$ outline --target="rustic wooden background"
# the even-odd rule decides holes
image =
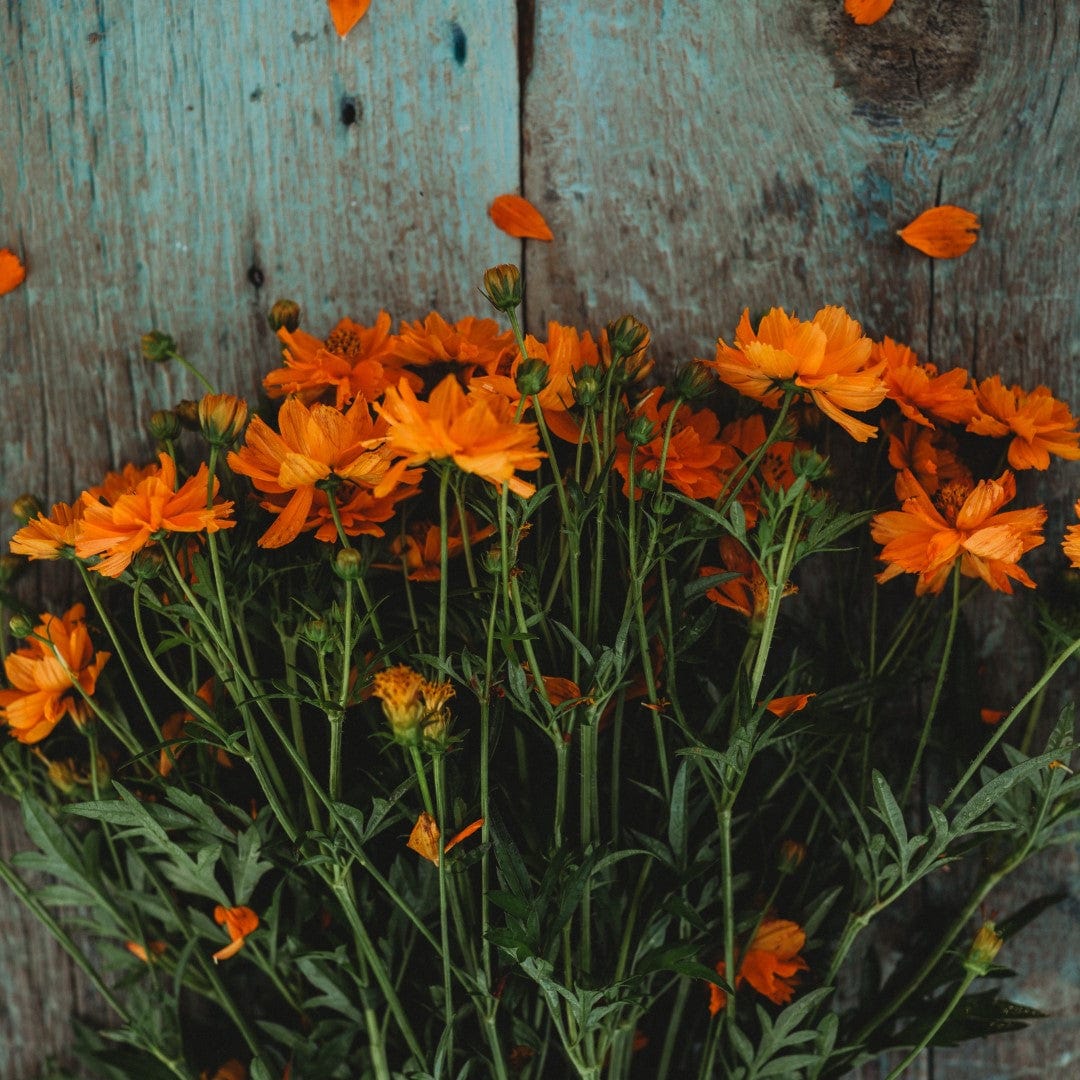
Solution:
[[[878,25],[855,27],[837,0],[380,0],[344,42],[333,33],[323,0],[83,0],[10,0],[0,8],[0,244],[21,252],[30,271],[25,285],[0,300],[0,540],[11,535],[10,501],[24,490],[67,500],[111,465],[146,453],[135,423],[199,387],[179,369],[148,368],[138,355],[138,335],[154,326],[169,331],[221,386],[250,395],[277,355],[263,313],[279,295],[301,300],[309,329],[328,329],[342,313],[367,321],[384,305],[398,318],[483,312],[476,288],[483,267],[512,259],[526,266],[529,328],[540,330],[550,318],[594,327],[629,309],[652,325],[658,356],[670,361],[710,353],[717,335],[730,336],[742,308],[779,304],[808,314],[824,303],[843,303],[872,333],[907,340],[923,358],[1052,388],[1079,407],[1080,209],[1076,173],[1080,152],[1080,5],[1074,0],[900,0]],[[910,1075],[1006,1079],[1070,1075],[1080,1051],[1080,870],[1076,853],[1059,852],[996,902],[1001,911],[1036,893],[1062,887],[1070,897],[1008,946],[1016,997],[1053,1015],[1029,1032],[926,1057]],[[70,1039],[66,1017],[90,1008],[90,994],[8,894],[0,891],[0,1078],[30,1080]],[[902,245],[894,231],[935,202],[956,202],[980,214],[980,242],[960,260],[935,263]],[[518,189],[539,206],[557,236],[553,244],[519,243],[496,231],[485,214],[493,195]],[[1079,492],[1075,474],[1059,466],[1038,481],[1057,531]],[[0,849],[9,853],[23,841],[10,805],[0,806]]]

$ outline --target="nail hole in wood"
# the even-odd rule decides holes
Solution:
[[[256,289],[260,289],[265,284],[265,276],[263,271],[257,263],[251,265],[247,272],[247,276],[248,280]]]
[[[341,123],[346,127],[351,126],[359,120],[362,116],[362,104],[354,96],[345,96],[341,99],[339,112]]]

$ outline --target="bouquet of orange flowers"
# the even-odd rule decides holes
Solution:
[[[1080,784],[1072,772],[1073,706],[1040,725],[1049,680],[1080,651],[1080,621],[1065,589],[1036,606],[1046,665],[1004,711],[980,698],[963,604],[972,593],[1036,587],[1024,557],[1044,542],[1045,509],[1017,505],[1016,472],[1080,457],[1076,417],[1049,392],[937,369],[894,340],[872,341],[844,309],[827,306],[807,321],[775,308],[662,380],[654,376],[648,328],[626,315],[594,335],[551,322],[543,339],[521,333],[521,275],[508,264],[486,271],[483,291],[510,328],[490,318],[342,321],[322,339],[301,328],[298,305],[279,300],[269,315],[284,350],[257,408],[217,389],[151,417],[157,455],[46,511],[27,498],[2,572],[13,644],[4,643],[2,787],[19,799],[32,844],[0,872],[96,985],[118,1018],[112,1031],[80,1030],[77,1052],[94,1075],[191,1078],[524,1077],[837,1077],[892,1049],[897,1077],[924,1048],[1011,1029],[1038,1015],[973,982],[1005,975],[996,953],[1050,898],[992,922],[978,915],[1000,881],[1031,856],[1074,835]],[[68,560],[81,580],[80,598],[59,614],[22,609],[8,583],[24,560]],[[947,919],[925,926],[911,904],[925,880],[949,870]],[[1072,525],[1046,573],[1080,566],[1080,525]],[[189,363],[165,333],[142,339],[149,361]],[[905,955],[891,957],[870,930],[883,918],[904,929]]]

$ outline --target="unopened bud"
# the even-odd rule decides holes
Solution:
[[[163,570],[165,559],[160,547],[152,546],[141,549],[134,557],[130,565],[131,574],[141,581],[151,581],[157,578]]]
[[[43,509],[37,498],[31,494],[24,494],[17,497],[11,505],[12,514],[23,526],[43,513]]]
[[[276,331],[283,329],[292,332],[299,328],[301,317],[301,309],[299,304],[290,299],[283,298],[275,301],[268,314],[268,321],[272,330]]]
[[[1003,937],[996,932],[993,922],[986,920],[977,933],[966,957],[963,962],[966,969],[980,976],[987,974],[1004,942]]]
[[[239,437],[247,420],[248,410],[247,404],[243,399],[227,393],[206,394],[198,403],[198,417],[201,431],[209,443],[214,446],[231,446]]]
[[[807,853],[806,845],[792,839],[785,839],[780,846],[777,868],[781,874],[793,874],[803,862]]]
[[[179,418],[173,410],[157,410],[151,415],[148,426],[151,434],[158,442],[166,442],[175,440],[180,435],[181,427]]]
[[[630,357],[649,341],[649,329],[632,315],[625,315],[607,325],[608,340],[614,362]]]
[[[169,335],[163,332],[155,330],[143,335],[140,340],[142,356],[148,361],[156,363],[166,363],[176,355],[176,344],[174,339]]]
[[[350,547],[346,547],[338,551],[334,561],[334,571],[343,581],[354,581],[359,580],[363,572],[363,557],[358,549]]]
[[[22,613],[17,613],[12,615],[9,621],[9,628],[12,635],[17,639],[23,639],[31,635],[34,630],[34,623],[28,616]]]
[[[693,403],[706,397],[713,389],[715,378],[711,369],[701,360],[692,360],[679,368],[670,386],[664,393],[665,399],[675,398],[687,403]]]
[[[636,416],[627,424],[626,437],[632,447],[641,447],[652,441],[656,433],[656,428],[652,421],[644,416]]]
[[[576,403],[584,408],[596,408],[599,402],[602,383],[599,370],[596,365],[583,365],[574,375],[573,395]]]
[[[501,264],[485,270],[483,278],[483,292],[491,304],[499,311],[508,312],[514,310],[521,304],[523,297],[523,287],[519,268],[512,264]]]
[[[517,390],[526,397],[540,393],[548,383],[549,365],[544,361],[538,358],[527,358],[519,367],[515,379]]]
[[[26,560],[14,554],[2,554],[0,558],[0,588],[9,585],[26,568]]]
[[[331,634],[331,629],[328,621],[320,617],[315,617],[308,620],[301,629],[301,633],[305,640],[313,645],[320,646],[329,641]]]

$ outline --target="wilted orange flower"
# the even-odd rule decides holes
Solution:
[[[156,939],[147,942],[145,946],[139,942],[131,941],[125,942],[125,948],[146,965],[151,963],[153,959],[163,954],[167,948],[166,942]]]
[[[905,469],[910,471],[927,494],[933,496],[942,483],[958,480],[972,486],[973,482],[970,470],[958,457],[958,444],[952,435],[942,430],[925,428],[905,419],[898,434],[890,432],[889,463],[900,473]],[[906,497],[898,492],[898,499]]]
[[[851,416],[844,410],[865,411],[876,407],[885,397],[885,387],[880,377],[884,362],[868,366],[872,342],[840,306],[820,309],[808,323],[775,307],[762,318],[756,334],[751,327],[748,310],[744,310],[732,348],[720,340],[712,364],[720,379],[742,393],[774,409],[788,389],[808,396],[819,409],[861,443],[876,435],[876,428]]]
[[[530,238],[545,241],[553,241],[554,237],[542,215],[528,200],[517,194],[504,194],[495,198],[489,208],[489,215],[497,227],[511,236],[518,238]]]
[[[421,522],[411,526],[408,532],[394,537],[389,546],[390,555],[397,561],[372,564],[379,569],[404,569],[410,581],[439,581],[441,573],[441,528],[436,524]],[[464,551],[465,541],[461,530],[459,516],[455,510],[448,524],[447,544],[448,556],[453,559]],[[496,529],[493,523],[479,529],[474,515],[466,513],[466,522],[469,544],[475,544],[491,536]]]
[[[146,477],[129,493],[119,496],[112,506],[103,505],[87,493],[83,494],[83,522],[75,547],[79,559],[103,556],[91,569],[105,576],[117,577],[130,563],[134,555],[156,540],[161,533],[183,533],[214,532],[236,525],[230,518],[233,504],[229,501],[207,504],[209,474],[206,464],[202,463],[197,472],[176,490],[176,462],[163,452],[159,457],[161,468],[159,474]],[[211,495],[216,498],[220,482],[214,478]]]
[[[434,864],[438,864],[440,856],[439,852],[440,834],[436,821],[426,812],[421,812],[407,842],[406,846]],[[442,849],[445,854],[457,844],[483,827],[484,819],[478,819],[457,833]]]
[[[905,470],[897,482],[905,499],[902,510],[879,513],[870,524],[873,539],[884,546],[878,558],[889,565],[876,578],[882,583],[902,573],[917,573],[916,595],[940,593],[957,558],[963,575],[982,578],[992,589],[1011,593],[1011,578],[1030,588],[1035,586],[1030,577],[1017,564],[1021,555],[1044,542],[1040,531],[1047,515],[1042,506],[1001,513],[999,509],[1014,498],[1016,492],[1014,475],[1006,470],[997,480],[980,481],[974,488],[960,480],[944,483],[932,500],[911,473]]]
[[[0,249],[0,296],[14,290],[25,280],[26,274],[25,267],[20,258],[9,248]]]
[[[534,471],[546,455],[538,449],[539,434],[536,424],[516,422],[507,399],[491,394],[472,394],[467,397],[455,376],[449,375],[432,391],[428,401],[419,400],[404,379],[398,387],[387,391],[379,411],[388,426],[386,450],[402,457],[389,471],[376,492],[381,492],[396,483],[407,467],[422,464],[430,460],[451,460],[462,471],[475,474],[497,486],[506,483],[511,491],[524,498],[535,493],[535,485],[518,477],[515,470]]]
[[[1080,433],[1076,429],[1077,422],[1064,402],[1057,400],[1046,386],[1038,386],[1028,393],[1015,384],[1007,389],[998,375],[976,384],[975,392],[978,411],[966,429],[975,434],[999,437],[1014,434],[1008,449],[1008,462],[1013,468],[1046,470],[1051,454],[1067,460],[1080,460]]]
[[[191,712],[184,710],[171,713],[161,725],[162,740],[173,745],[163,746],[159,754],[158,773],[163,777],[169,776],[184,748],[182,744],[174,741],[181,739],[187,724],[195,722],[195,718]],[[196,696],[208,706],[212,707],[214,702],[214,687],[215,679],[212,675],[197,690]],[[212,752],[218,764],[228,768],[232,768],[232,760],[223,748],[208,747]]]
[[[394,348],[398,363],[425,368],[448,364],[464,383],[479,372],[494,373],[503,362],[508,362],[515,349],[513,331],[501,331],[496,320],[471,317],[465,317],[452,324],[433,311],[425,319],[401,324]],[[413,389],[417,389],[417,384],[412,382]]]
[[[1063,551],[1073,567],[1080,569],[1080,525],[1072,525],[1067,528],[1062,545]],[[1074,505],[1074,514],[1080,517],[1080,500]]]
[[[259,925],[259,916],[248,906],[225,907],[217,904],[214,910],[214,920],[219,925],[224,925],[230,937],[230,944],[217,951],[212,957],[215,963],[233,956],[242,948],[247,936],[256,930]]]
[[[734,610],[752,620],[762,620],[767,612],[769,598],[768,585],[759,566],[742,544],[734,538],[726,535],[721,537],[718,543],[722,567],[700,566],[699,576],[704,577],[733,572],[739,575],[720,582],[706,593],[707,598],[721,606]],[[782,593],[785,597],[798,591],[796,586],[786,585]]]
[[[865,25],[876,23],[890,10],[894,0],[844,0],[844,8],[856,24]]]
[[[908,347],[886,336],[881,343],[874,343],[871,353],[871,363],[884,360],[883,380],[886,386],[887,397],[895,401],[905,416],[916,423],[928,428],[934,427],[933,418],[966,425],[976,413],[975,394],[968,386],[969,372],[958,367],[939,375],[934,364],[919,364],[916,354]]]
[[[309,408],[297,397],[288,398],[278,414],[279,435],[258,416],[248,426],[244,447],[228,454],[228,464],[234,472],[248,476],[256,489],[272,497],[261,504],[278,517],[258,541],[259,547],[276,548],[291,542],[300,532],[315,529],[319,540],[334,540],[336,533],[323,485],[336,479],[348,484],[334,495],[339,501],[343,527],[350,536],[365,532],[382,535],[382,530],[371,522],[389,519],[393,504],[384,503],[396,484],[380,494],[372,490],[385,478],[391,456],[380,444],[387,426],[372,416],[364,397],[358,396],[344,413],[327,405],[315,404]],[[418,477],[403,472],[399,479],[408,484]]]
[[[330,15],[336,31],[343,39],[364,16],[370,6],[371,0],[327,0]]]
[[[83,504],[78,501],[73,507],[60,502],[53,505],[48,516],[41,513],[29,521],[13,535],[9,546],[12,553],[26,556],[32,560],[55,560],[68,553],[73,554],[75,543],[80,533]]]
[[[395,339],[391,334],[391,316],[384,310],[379,313],[373,326],[367,327],[346,318],[340,320],[324,341],[298,328],[291,331],[283,326],[276,332],[284,347],[284,367],[272,370],[265,378],[263,384],[271,398],[295,394],[307,405],[333,389],[336,408],[343,409],[359,394],[372,401],[402,377],[409,377],[419,389],[420,379],[402,370],[394,353]]]
[[[946,204],[926,210],[897,233],[906,243],[927,255],[937,258],[953,258],[962,255],[976,242],[979,225],[978,217],[972,212],[957,206]]]
[[[805,944],[806,934],[798,924],[790,920],[764,919],[758,926],[751,943],[742,957],[734,985],[737,990],[745,980],[755,990],[776,1004],[784,1004],[790,1001],[794,993],[797,973],[808,969],[808,965],[799,954]],[[726,1006],[727,996],[719,987],[710,984],[709,1012],[714,1015]],[[722,977],[725,973],[725,963],[721,960],[716,965],[716,970]]]
[[[981,722],[989,726],[993,726],[999,723],[1007,714],[1006,710],[997,710],[984,707],[980,709],[980,718]]]
[[[66,714],[79,724],[85,723],[90,710],[83,696],[93,696],[98,676],[111,654],[103,651],[95,652],[85,622],[85,607],[80,603],[73,605],[62,617],[45,613],[24,646],[9,654],[4,661],[5,674],[12,689],[0,690],[0,719],[8,725],[14,738],[26,744],[36,743],[46,737]]]
[[[786,718],[794,713],[805,709],[810,699],[817,695],[811,692],[773,698],[765,706],[766,710],[781,719]]]

